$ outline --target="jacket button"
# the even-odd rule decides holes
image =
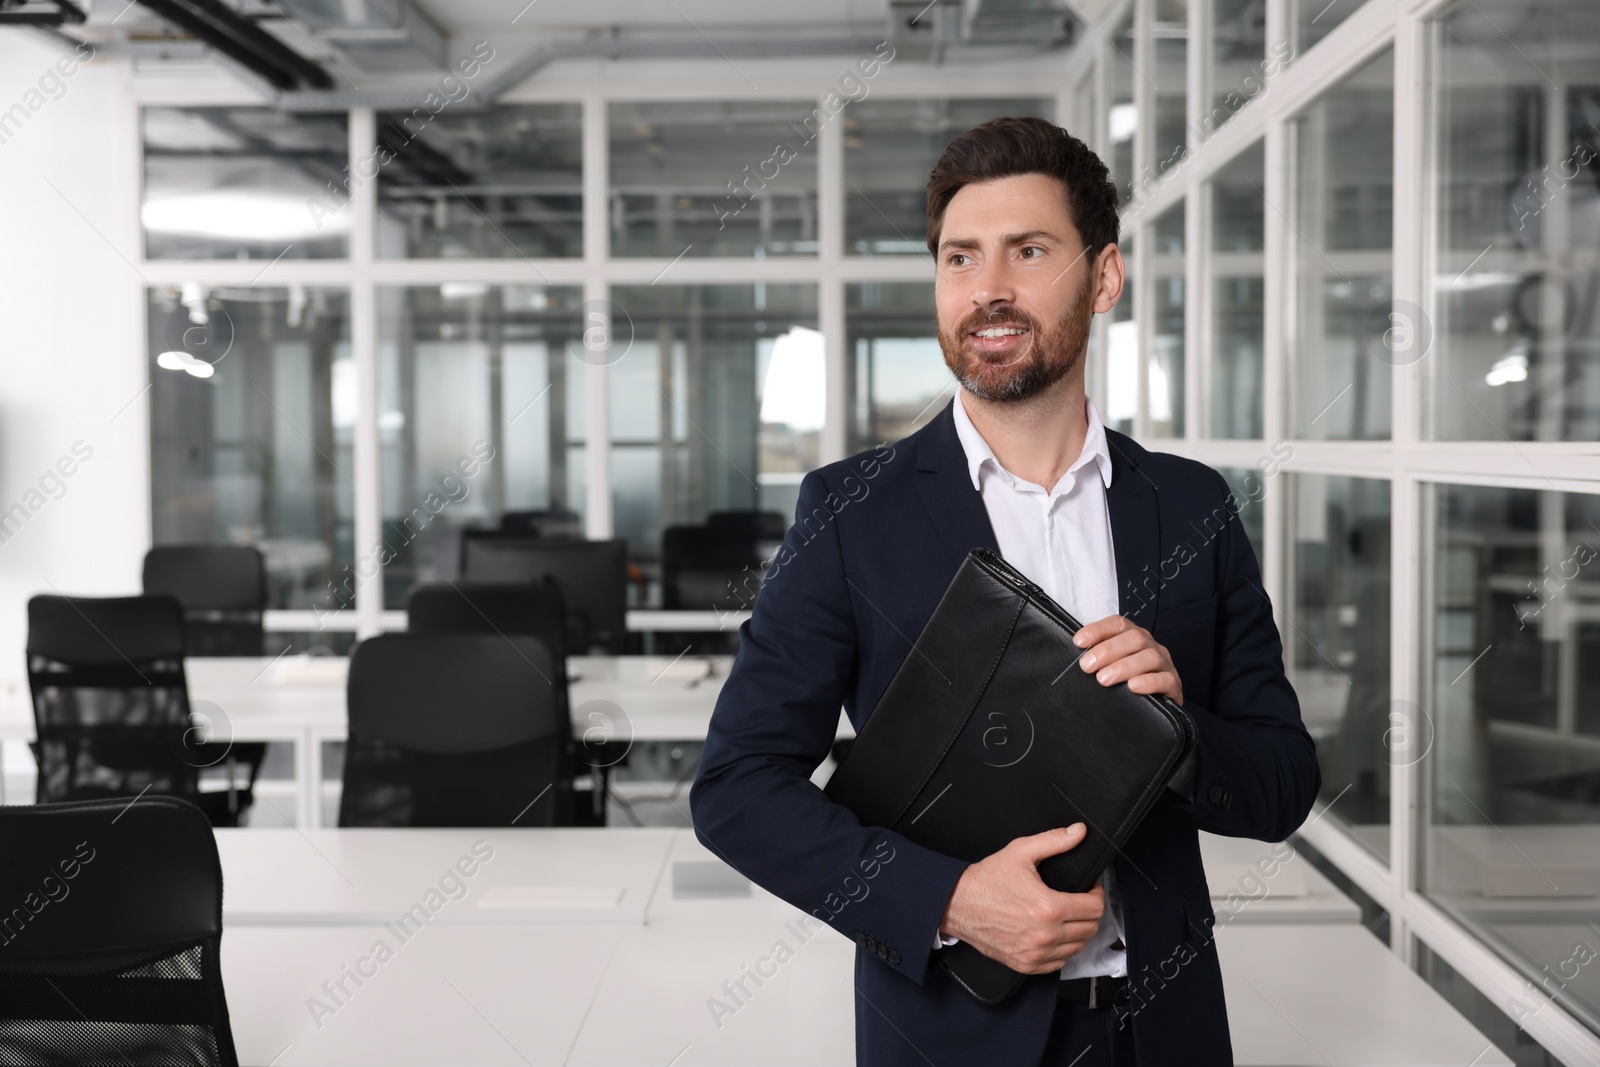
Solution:
[[[888,954],[887,961],[892,965],[898,965],[901,961],[900,954],[896,951],[891,949]]]
[[[1221,785],[1213,785],[1208,790],[1207,796],[1212,803],[1226,809],[1231,805],[1231,791]]]

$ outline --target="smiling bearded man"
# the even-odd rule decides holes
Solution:
[[[1113,310],[1124,288],[1117,196],[1104,163],[1078,139],[1041,118],[996,119],[954,138],[932,171],[926,201],[939,343],[959,390],[944,410],[905,440],[810,472],[801,484],[796,517],[741,634],[739,654],[718,699],[691,798],[697,835],[710,848],[755,882],[855,941],[855,1032],[858,1067],[1213,1067],[1232,1063],[1231,1044],[1198,831],[1281,842],[1303,822],[1321,785],[1314,747],[1283,669],[1281,640],[1227,482],[1204,464],[1153,452],[1103,425],[1083,383],[1091,317]],[[1036,864],[1101,832],[1080,823],[1019,839],[975,863],[941,855],[888,828],[863,825],[811,781],[834,743],[841,705],[861,730],[969,550],[996,551],[1079,620],[1076,657],[1038,664],[1041,671],[1087,670],[1101,684],[1169,698],[1185,707],[1199,734],[1194,751],[1088,893],[1057,893],[1041,880]],[[1029,978],[1000,1005],[981,1004],[937,964],[941,950],[959,940]]]

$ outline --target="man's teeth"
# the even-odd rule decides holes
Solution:
[[[976,336],[986,338],[998,338],[998,337],[1019,335],[1028,332],[1024,329],[1015,327],[991,327],[976,331]]]

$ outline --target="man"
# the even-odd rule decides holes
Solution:
[[[756,882],[857,941],[856,1028],[859,1065],[1203,1065],[1232,1063],[1231,1047],[1197,830],[1280,842],[1302,823],[1321,784],[1313,747],[1283,670],[1280,638],[1233,500],[1220,474],[1196,462],[1148,451],[1102,425],[1083,388],[1091,315],[1112,310],[1124,283],[1115,192],[1103,163],[1077,139],[1042,119],[995,119],[952,140],[929,179],[928,241],[935,258],[939,345],[960,389],[935,419],[903,441],[811,472],[801,485],[796,524],[774,558],[711,723],[691,801],[699,839]],[[1081,620],[1079,665],[1104,683],[1167,696],[1187,708],[1198,728],[1198,749],[1090,893],[1060,894],[1043,885],[1035,864],[1084,840],[1081,824],[1022,839],[970,866],[858,821],[809,781],[829,750],[841,704],[858,729],[875,705],[968,550],[981,545],[997,551]],[[935,965],[938,947],[959,938],[1032,978],[1001,1006],[980,1005]]]

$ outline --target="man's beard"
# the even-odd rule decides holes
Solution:
[[[1085,351],[1092,318],[1093,279],[1087,279],[1077,299],[1070,303],[1060,318],[1047,329],[1013,303],[976,311],[961,322],[953,332],[939,326],[938,339],[947,367],[965,389],[982,400],[1019,402],[1042,393],[1075,370]],[[970,331],[993,326],[1014,326],[1028,329],[1031,345],[1021,354],[991,359],[971,346]]]

